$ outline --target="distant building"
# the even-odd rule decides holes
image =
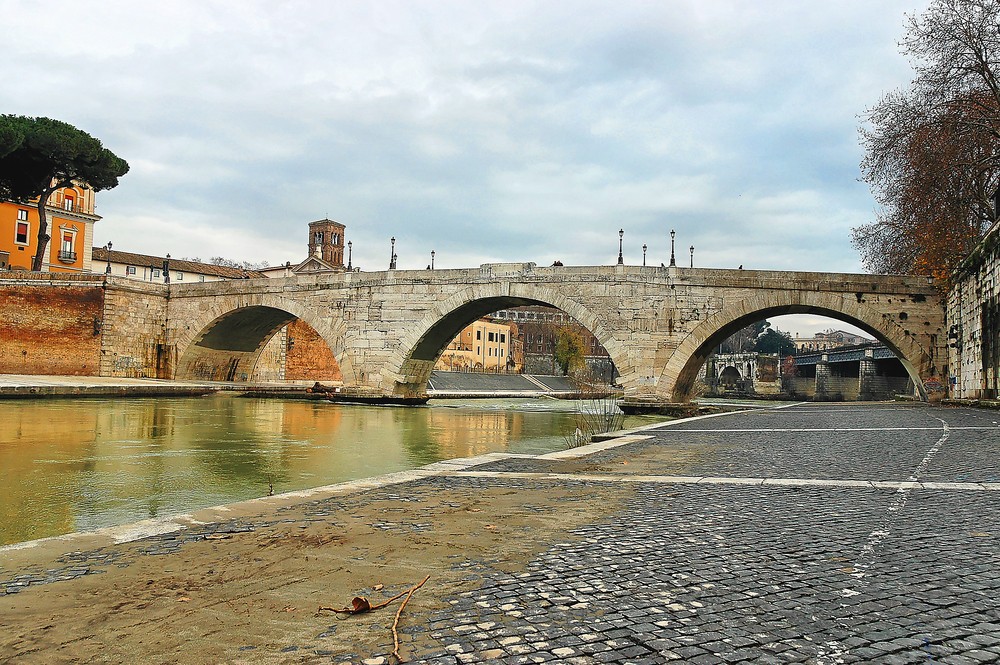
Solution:
[[[344,263],[345,237],[346,226],[338,222],[326,218],[308,224],[308,254],[305,260],[295,265],[288,261],[285,265],[265,268],[259,271],[264,276],[274,278],[287,277],[300,274],[329,273],[339,273],[348,270]]]
[[[583,340],[585,359],[592,376],[610,384],[618,374],[608,353],[591,331],[563,311],[552,307],[532,305],[502,310],[493,314],[491,318],[496,321],[503,321],[516,324],[517,340],[523,350],[524,372],[534,374],[557,374],[557,369],[554,352],[559,327],[569,327],[580,335]]]
[[[810,337],[794,337],[792,341],[795,345],[797,352],[818,351],[870,343],[875,340],[860,335],[840,330],[829,329],[823,332],[819,332]]]
[[[94,247],[92,251],[92,273],[107,273],[110,267],[110,275],[149,282],[172,283],[217,281],[229,279],[238,279],[261,278],[263,274],[257,271],[209,264],[193,261],[110,250],[104,247]]]
[[[773,395],[779,393],[782,388],[780,373],[781,358],[777,355],[765,354],[754,352],[746,352],[711,354],[699,371],[699,379],[706,384],[710,395],[738,394],[749,395]]]
[[[517,327],[507,322],[499,322],[484,318],[475,321],[464,328],[448,345],[436,363],[435,369],[453,371],[520,372],[523,367],[518,354],[513,350]]]
[[[47,233],[51,236],[42,266],[42,271],[55,272],[91,272],[91,254],[89,250],[93,241],[94,223],[101,219],[95,212],[95,191],[83,185],[59,189],[49,197],[46,207]],[[33,257],[37,251],[37,238],[39,223],[37,207],[35,202],[23,204],[0,200],[0,270],[30,270]]]

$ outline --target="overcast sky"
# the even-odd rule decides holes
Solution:
[[[495,260],[590,265],[615,263],[622,228],[626,263],[641,264],[644,242],[649,264],[669,261],[669,229],[677,230],[678,262],[687,265],[692,244],[696,266],[857,272],[862,269],[849,230],[872,219],[875,204],[859,176],[858,116],[885,92],[908,84],[912,70],[897,48],[906,15],[926,8],[922,0],[571,2],[383,2],[138,1],[66,2],[0,0],[2,112],[62,119],[94,135],[132,166],[117,188],[99,195],[94,244],[157,255],[297,263],[306,257],[306,223],[328,217],[346,225],[355,264],[370,271],[387,267],[393,235],[401,268],[424,268],[435,249],[437,268],[470,267]]]

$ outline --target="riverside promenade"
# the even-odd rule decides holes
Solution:
[[[398,621],[399,653],[406,662],[489,663],[976,663],[1000,661],[1000,430],[995,412],[922,404],[798,404],[674,421],[590,446],[537,457],[497,455],[441,463],[402,474],[252,501],[165,520],[0,549],[0,662],[394,663],[392,628],[399,603],[351,617],[320,608],[349,606],[355,594],[379,603],[430,577],[410,598]]]

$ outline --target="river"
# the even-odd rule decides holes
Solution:
[[[230,393],[203,397],[179,398],[11,400],[0,402],[0,545],[138,521],[261,496],[324,485],[423,466],[436,461],[491,452],[542,453],[563,448],[576,427],[579,403],[549,399],[433,400],[425,407],[377,407],[297,400],[244,398]],[[626,428],[657,421],[656,417],[629,417]]]

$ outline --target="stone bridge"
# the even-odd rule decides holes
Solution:
[[[900,358],[924,398],[926,388],[939,389],[946,374],[944,305],[938,287],[924,277],[637,266],[547,267],[519,264],[483,264],[479,269],[361,272],[163,286],[167,299],[162,341],[175,359],[165,374],[177,379],[220,378],[250,374],[269,338],[296,317],[311,326],[326,342],[340,366],[345,386],[392,396],[421,395],[436,360],[450,340],[468,323],[495,310],[540,303],[560,308],[589,329],[608,350],[628,395],[666,401],[687,401],[703,360],[730,334],[752,322],[782,314],[808,313],[828,316],[860,327],[890,347]],[[122,280],[110,279],[109,291],[127,287]]]

